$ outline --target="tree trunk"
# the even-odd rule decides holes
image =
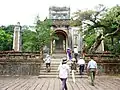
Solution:
[[[40,58],[41,56],[43,60],[43,47],[41,47],[40,50]]]
[[[95,53],[95,52],[101,43],[102,40],[105,40],[103,39],[109,36],[111,36],[115,34],[120,31],[120,28],[116,28],[118,29],[116,30],[115,31],[111,33],[107,33],[106,36],[105,34],[103,38],[102,34],[99,35],[94,43],[89,50],[88,53]]]
[[[112,47],[114,44],[114,39],[112,35],[111,37],[111,41]]]
[[[100,34],[97,38],[96,40],[89,50],[89,53],[95,53],[95,52],[101,43],[101,42],[103,39],[102,34]]]

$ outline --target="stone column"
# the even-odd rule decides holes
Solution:
[[[21,51],[21,29],[20,22],[18,22],[16,26],[15,24],[14,30],[13,43],[13,50],[16,51]]]
[[[100,53],[104,52],[104,40],[102,40],[96,51],[97,52],[102,52]],[[99,29],[101,30],[97,30],[97,35],[98,37],[101,32],[102,34],[101,38],[102,36],[103,38],[103,30]]]

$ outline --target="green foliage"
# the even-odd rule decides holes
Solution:
[[[86,45],[87,52],[88,50],[95,41],[96,37],[96,35],[94,34],[87,34],[89,35],[85,36],[84,41],[86,42],[87,46]]]
[[[14,31],[14,25],[9,25],[7,26],[1,26],[1,29],[5,31],[5,32],[10,34],[13,35]]]
[[[70,26],[81,26],[82,24],[82,22],[77,19],[78,20],[71,20],[70,22]]]
[[[39,45],[39,49],[44,46],[50,44],[51,39],[52,40],[54,33],[53,29],[52,31],[51,29],[50,25],[51,27],[51,21],[50,20],[46,20],[42,22],[40,22],[40,23],[36,25],[36,38],[37,40]]]
[[[105,25],[107,27],[104,31],[104,34],[106,34],[114,32],[118,29],[120,29],[120,6],[116,5],[118,6],[115,6],[109,9],[104,16],[104,17],[105,18],[101,19],[101,23]],[[114,53],[120,53],[119,50],[120,50],[119,45],[120,36],[120,32],[118,30],[118,32],[114,34],[109,37],[105,37],[109,39],[106,40],[105,46],[108,48],[105,48],[105,49],[110,51]]]
[[[92,10],[88,10],[84,11],[78,10],[78,11],[74,13],[74,17],[72,18],[75,18],[80,21],[88,20],[92,20],[93,17],[91,16],[96,12]]]
[[[51,21],[49,20],[44,20],[46,21],[41,22],[43,21],[37,21],[37,23],[35,27],[35,31],[30,31],[27,27],[25,31],[24,29],[23,36],[23,51],[38,51],[44,47],[44,46],[49,44],[50,46],[50,41],[53,39],[57,39],[57,36],[56,38],[55,34],[53,30],[52,31],[50,27],[51,25]]]
[[[0,28],[0,49],[1,51],[10,50],[12,49],[12,44],[11,46],[12,40],[12,35],[10,35],[10,34],[5,32],[5,31]]]
[[[118,6],[115,6],[110,9],[108,9],[108,10],[101,20],[101,24],[105,26],[106,27],[104,31],[104,34],[109,33],[111,33],[117,29],[120,25],[120,6],[116,5]]]
[[[111,39],[109,38],[105,38],[104,42],[105,46],[105,50],[107,51],[111,51],[113,53],[120,53],[120,37],[118,38],[114,38],[114,44],[112,46],[111,41]]]
[[[102,28],[103,32],[103,37],[105,36],[106,39],[105,40],[105,50],[108,50],[112,52],[112,51],[115,52],[119,52],[120,49],[118,48],[114,48],[119,46],[120,34],[120,7],[119,5],[117,5],[109,9],[108,9],[103,5],[98,5],[96,9],[95,7],[95,10],[87,10],[83,11],[79,10],[78,11],[74,13],[74,17],[72,17],[76,19],[73,21],[77,20],[77,22],[81,23],[76,25],[83,25],[84,23],[84,34],[85,38],[84,39],[88,46],[87,47],[87,48],[92,47],[90,46],[94,43],[92,42],[97,40],[93,40],[95,32],[97,31],[95,30],[101,30]],[[107,38],[108,41],[106,41]]]
[[[38,46],[36,44],[37,42],[35,36],[36,38],[36,36],[35,32],[28,29],[27,29],[23,31],[22,38],[22,43],[23,43],[22,47],[23,51],[38,51]]]

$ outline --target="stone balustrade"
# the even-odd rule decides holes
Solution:
[[[39,52],[0,52],[0,75],[38,75],[39,73],[40,68],[42,61],[42,54]]]
[[[100,54],[86,54],[85,57],[86,63],[88,63],[90,55],[91,56],[93,56],[98,65],[98,67],[99,73],[103,74],[101,73],[108,74],[120,74],[120,55],[108,54],[102,54],[98,53]]]

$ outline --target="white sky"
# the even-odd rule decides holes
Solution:
[[[72,13],[80,9],[85,9],[89,8],[88,9],[92,8],[97,5],[99,4],[103,4],[108,7],[111,7],[117,5],[115,4],[119,4],[120,6],[120,0],[0,0],[0,25],[4,25],[15,24],[19,21],[21,24],[22,25],[33,25],[34,21],[35,21],[35,17],[39,14],[41,20],[44,20],[49,14],[49,6],[67,6],[71,8],[71,13]]]

